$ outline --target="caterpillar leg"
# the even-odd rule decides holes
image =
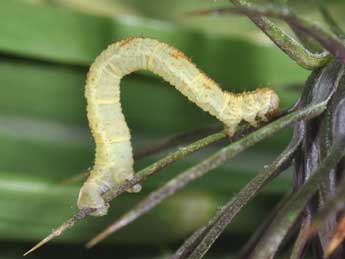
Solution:
[[[110,190],[115,191],[120,185],[133,178],[133,174],[129,174],[124,172],[120,172],[114,176],[106,172],[96,172],[99,174],[90,175],[90,177],[84,184],[80,190],[77,204],[79,209],[88,208],[95,209],[95,212],[91,213],[92,216],[101,216],[106,215],[109,207],[109,203],[104,200],[103,195],[106,192]],[[128,192],[136,193],[141,190],[141,185],[137,184],[128,190]]]
[[[237,128],[237,124],[236,126],[228,126],[224,124],[224,128],[227,132],[229,137],[232,137],[235,133]]]
[[[100,187],[99,183],[98,183],[94,181],[86,181],[80,190],[79,194],[78,199],[77,205],[79,209],[88,208],[96,209],[94,210],[96,211],[90,214],[93,216],[101,216],[106,215],[109,207],[109,204],[103,199],[102,194],[107,190],[104,190],[104,187]]]
[[[264,114],[259,114],[259,118],[264,122],[265,122],[269,121],[268,116],[267,116]]]
[[[117,184],[119,185],[128,181],[132,180],[134,178],[134,174],[132,173],[129,174],[125,172],[121,173],[118,173],[115,177],[115,182],[119,183]],[[140,184],[136,184],[131,188],[126,191],[132,193],[137,193],[141,191],[142,187]]]

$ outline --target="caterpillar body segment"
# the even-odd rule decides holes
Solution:
[[[229,135],[233,135],[238,124],[243,120],[255,126],[257,117],[265,120],[267,115],[276,111],[279,106],[279,97],[272,89],[262,88],[255,91],[238,94],[223,91],[219,86],[196,67],[183,53],[168,45],[153,39],[132,37],[113,44],[100,54],[92,65],[88,74],[86,84],[87,114],[90,127],[96,143],[96,153],[94,167],[89,177],[80,190],[78,201],[78,208],[93,208],[97,209],[92,215],[99,216],[106,214],[108,206],[101,195],[110,189],[114,189],[133,176],[133,157],[130,136],[130,132],[121,109],[120,96],[120,82],[122,77],[138,70],[148,70],[160,76],[167,81],[190,100],[225,124],[229,131]],[[140,186],[135,186],[134,191],[138,190]]]

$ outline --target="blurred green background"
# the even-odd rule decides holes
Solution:
[[[24,251],[76,212],[76,200],[80,183],[61,185],[61,181],[83,172],[92,165],[94,154],[93,142],[87,125],[84,94],[84,82],[88,67],[99,53],[109,44],[129,36],[151,37],[171,44],[186,53],[202,69],[226,89],[232,91],[250,90],[262,86],[274,87],[282,98],[282,107],[287,107],[295,102],[301,88],[292,86],[303,84],[309,72],[299,67],[280,51],[253,25],[245,17],[191,17],[184,14],[188,11],[229,5],[228,1],[184,0],[1,0],[0,5],[0,230],[0,258],[19,258]],[[177,163],[145,182],[143,190],[139,195],[127,194],[112,202],[112,209],[108,215],[102,218],[88,218],[64,234],[48,247],[37,252],[32,258],[59,258],[64,255],[76,258],[92,258],[98,256],[105,258],[160,258],[172,249],[197,227],[206,222],[216,209],[234,194],[282,149],[289,139],[290,131],[285,131],[250,150],[190,186],[127,228],[122,230],[93,251],[85,251],[82,244],[172,176],[191,166],[220,147],[214,146],[191,156]],[[134,149],[149,145],[180,132],[209,125],[216,121],[194,105],[167,83],[147,72],[139,72],[126,77],[122,83],[122,101],[125,115],[132,131]],[[276,180],[241,214],[228,231],[228,236],[220,242],[216,251],[223,252],[223,245],[236,251],[265,217],[276,200],[290,189],[291,178],[288,171]],[[290,1],[292,7],[305,17],[321,21],[310,1]],[[328,1],[336,17],[340,18],[345,6],[339,1]],[[158,159],[161,155],[138,161],[135,166],[137,170]]]

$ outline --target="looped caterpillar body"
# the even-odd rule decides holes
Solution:
[[[133,161],[132,148],[130,140],[130,132],[121,109],[120,98],[120,79],[130,73],[141,69],[148,70],[160,76],[171,84],[191,101],[224,123],[232,136],[235,132],[237,125],[244,120],[255,126],[257,117],[266,120],[266,116],[277,111],[279,104],[279,97],[272,89],[263,88],[250,92],[237,94],[224,91],[212,80],[202,72],[182,53],[176,49],[166,44],[153,39],[132,37],[111,45],[99,55],[91,67],[88,74],[86,84],[87,114],[90,127],[96,143],[96,154],[94,167],[89,177],[80,190],[78,201],[78,208],[95,208],[94,216],[101,216],[107,213],[108,204],[102,199],[102,194],[110,189],[116,188],[125,181],[133,177]]]

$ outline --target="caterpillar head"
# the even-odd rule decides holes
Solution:
[[[278,112],[279,109],[280,99],[276,92],[273,90],[269,88],[260,88],[255,91],[255,98],[257,102],[258,107],[259,107],[258,111],[257,116],[264,120],[267,120],[267,118],[271,117]]]

